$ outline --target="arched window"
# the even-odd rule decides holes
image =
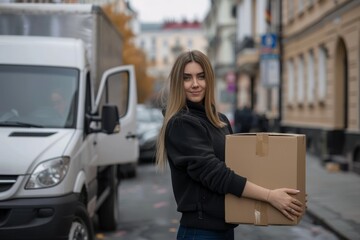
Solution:
[[[295,87],[294,84],[295,79],[294,78],[294,66],[292,60],[289,60],[287,63],[287,76],[288,80],[287,89],[288,94],[287,96],[287,100],[289,104],[292,104],[294,100],[294,92],[295,94],[294,87]]]
[[[326,50],[324,46],[320,46],[319,48],[318,67],[318,96],[320,101],[324,101],[326,97],[326,93],[327,75],[327,54]]]
[[[298,62],[297,73],[297,101],[300,105],[301,104],[304,102],[304,60],[303,56],[299,56]]]
[[[308,55],[307,68],[307,100],[309,104],[312,104],[314,102],[315,88],[314,69],[314,55],[312,50],[310,50]]]

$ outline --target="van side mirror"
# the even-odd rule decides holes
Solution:
[[[107,134],[119,133],[120,132],[120,128],[119,115],[117,106],[113,105],[103,105],[102,110],[101,124],[102,132],[106,133]]]

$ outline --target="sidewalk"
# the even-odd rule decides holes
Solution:
[[[309,214],[336,233],[341,239],[360,240],[360,175],[350,172],[328,172],[325,168],[315,156],[308,154],[306,164],[306,190],[308,197],[307,210]]]

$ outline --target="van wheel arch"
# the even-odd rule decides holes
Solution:
[[[83,239],[94,240],[94,232],[92,223],[85,206],[84,203],[83,203],[79,201],[75,209],[74,214],[71,225],[69,231],[68,239],[71,240]]]

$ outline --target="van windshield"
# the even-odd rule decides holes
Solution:
[[[75,128],[78,102],[78,82],[79,70],[68,68],[34,66],[28,66],[0,65],[0,127],[8,126],[25,127],[65,128]]]

